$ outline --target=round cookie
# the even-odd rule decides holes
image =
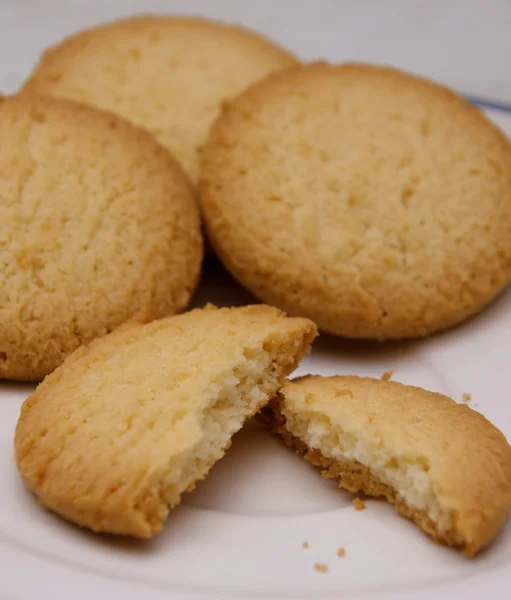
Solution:
[[[384,497],[395,506],[398,512],[414,521],[437,541],[460,548],[468,555],[475,554],[494,539],[511,510],[511,448],[503,434],[479,413],[442,395],[394,382],[349,376],[320,377],[306,376],[286,383],[264,413],[264,419],[274,432],[280,434],[288,445],[305,454],[305,458],[321,469],[325,478],[339,478],[339,486],[352,492]]]
[[[0,100],[0,323],[0,379],[39,380],[54,369],[78,346],[110,331],[137,314],[148,320],[172,314],[186,308],[198,280],[203,250],[198,210],[190,184],[178,164],[148,133],[114,115],[72,102],[25,95]]]
[[[315,325],[307,320],[287,317],[275,308],[258,305],[231,309],[204,308],[148,324],[128,326],[79,349],[51,374],[23,404],[15,435],[15,454],[17,466],[27,487],[36,494],[41,505],[80,525],[94,530],[146,538],[161,532],[170,508],[178,504],[182,493],[191,491],[229,447],[232,435],[275,394],[285,378],[297,365],[317,333]]]
[[[171,16],[143,16],[109,23],[78,33],[45,52],[24,89],[42,93],[82,101],[117,113],[131,121],[146,128],[174,154],[194,183],[198,178],[201,145],[205,142],[211,125],[219,113],[222,101],[239,93],[249,84],[275,70],[291,66],[297,62],[291,54],[258,34],[237,26],[202,19]]]
[[[265,302],[281,307],[290,314],[307,316],[328,332],[354,338],[414,338],[450,327],[483,309],[511,280],[511,150],[507,138],[476,109],[455,94],[434,83],[388,68],[357,64],[338,66],[317,63],[281,71],[255,84],[226,106],[205,147],[200,198],[210,240],[224,264],[241,283]]]

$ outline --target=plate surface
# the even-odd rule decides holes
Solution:
[[[40,508],[19,481],[12,459],[12,438],[21,403],[34,386],[0,383],[0,573],[0,597],[12,600],[38,598],[43,590],[51,590],[52,598],[89,599],[93,597],[193,600],[236,599],[408,598],[419,599],[481,598],[483,586],[492,583],[495,597],[505,597],[511,583],[511,522],[489,551],[470,561],[451,550],[436,545],[383,501],[369,500],[365,511],[355,511],[351,495],[336,488],[335,482],[322,479],[319,473],[252,422],[236,436],[232,448],[193,493],[185,495],[183,505],[172,512],[164,533],[148,543],[94,535],[69,524]],[[511,404],[508,398],[511,321],[511,288],[482,314],[458,328],[420,342],[383,345],[344,341],[323,334],[296,373],[379,375],[392,368],[395,379],[444,393],[461,402],[465,392],[472,395],[471,407],[482,412],[511,439]],[[205,280],[194,299],[195,306],[211,301],[221,305],[243,304],[254,301],[214,262],[206,266]],[[490,115],[511,134],[511,116],[495,112]],[[314,563],[322,563],[328,566],[328,573],[316,572]],[[346,557],[338,558],[337,549],[346,548]]]

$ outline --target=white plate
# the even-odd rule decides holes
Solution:
[[[9,600],[31,600],[37,598],[88,600],[92,598],[164,600],[266,599],[389,598],[480,599],[482,594],[505,598],[511,585],[511,525],[507,527],[493,546],[476,559],[467,560],[454,551],[436,545],[383,501],[368,501],[366,511],[355,511],[351,496],[319,476],[318,472],[253,423],[237,434],[231,449],[193,493],[185,495],[183,505],[172,512],[164,532],[151,542],[140,542],[95,535],[67,523],[40,508],[21,484],[12,461],[12,436],[21,403],[33,386],[0,383],[0,597]],[[511,324],[511,289],[481,315],[456,329],[420,342],[382,345],[348,342],[324,335],[316,342],[313,353],[302,363],[299,373],[379,375],[392,368],[396,379],[447,394],[460,402],[464,393],[472,394],[472,406],[486,415],[511,439],[511,403],[508,398]],[[208,300],[221,304],[239,304],[253,301],[217,265],[208,265],[205,280],[194,301],[198,306]],[[511,116],[494,112],[492,116],[511,133]],[[318,573],[313,567],[316,562],[327,564],[328,573]],[[346,548],[346,558],[336,556],[339,547]],[[494,592],[482,591],[491,582]]]

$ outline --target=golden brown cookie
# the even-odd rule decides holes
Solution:
[[[191,187],[181,169],[164,148],[157,144],[149,134],[118,117],[75,103],[26,95],[0,100],[0,308],[0,379],[39,380],[54,369],[78,346],[108,332],[138,314],[147,320],[170,315],[185,308],[197,283],[203,251],[198,210]]]
[[[34,492],[42,505],[83,526],[95,530],[146,538],[161,531],[170,508],[178,504],[182,493],[191,490],[228,448],[232,436],[277,390],[286,375],[294,370],[316,334],[314,323],[304,319],[288,318],[276,309],[262,305],[231,309],[204,308],[145,325],[134,326],[101,338],[78,350],[50,375],[24,403],[16,430],[15,449],[17,466],[28,488]]]
[[[389,68],[352,64],[337,66],[318,63],[277,72],[256,84],[228,104],[213,129],[205,150],[200,197],[210,239],[222,261],[237,279],[263,301],[281,307],[290,314],[306,316],[330,333],[357,338],[413,338],[451,327],[484,308],[511,280],[511,150],[507,139],[481,112],[447,89],[433,83]]]
[[[272,42],[253,32],[237,26],[196,18],[161,15],[137,17],[105,24],[76,34],[45,52],[24,89],[81,101],[115,112],[152,132],[158,140],[172,151],[195,183],[198,177],[200,149],[206,138],[211,124],[218,115],[222,101],[241,92],[247,85],[275,70],[296,64],[296,58]]]
[[[472,555],[491,542],[504,523],[511,509],[511,448],[502,433],[479,413],[442,395],[390,381],[344,376],[327,377],[307,376],[286,383],[264,413],[264,419],[275,433],[279,433],[288,445],[305,454],[305,458],[322,469],[322,475],[327,478],[339,478],[339,485],[347,490],[385,498],[394,505],[399,513],[411,519],[438,542],[461,548],[468,555]]]

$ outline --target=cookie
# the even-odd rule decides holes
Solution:
[[[26,95],[0,100],[0,335],[0,379],[39,380],[58,366],[78,346],[110,331],[138,314],[148,319],[171,315],[186,308],[198,279],[203,250],[199,213],[191,186],[181,169],[165,149],[155,142],[149,134],[118,117],[76,103]]]
[[[466,555],[472,555],[491,542],[504,523],[511,509],[511,448],[502,433],[479,413],[442,395],[396,382],[346,376],[323,377],[307,376],[286,383],[265,411],[264,418],[274,432],[279,433],[287,444],[305,455],[306,459],[320,468],[325,478],[339,478],[339,486],[348,490],[386,498],[400,514],[411,519],[438,542],[461,548]]]
[[[511,280],[511,148],[506,138],[481,112],[447,89],[428,81],[388,68],[357,64],[338,66],[317,63],[280,71],[255,84],[227,105],[206,144],[200,196],[209,236],[215,250],[232,274],[257,297],[292,314],[310,317],[326,332],[354,338],[383,339],[420,337],[458,324],[484,308]]]
[[[315,324],[305,319],[289,318],[275,308],[260,305],[231,309],[197,309],[182,315],[117,331],[78,350],[50,375],[24,403],[15,434],[16,463],[25,483],[43,506],[80,525],[93,530],[148,538],[162,530],[170,508],[177,505],[183,492],[192,490],[195,485],[224,454],[234,433],[276,392],[284,377],[295,368],[316,334]]]
[[[247,85],[275,70],[296,64],[296,59],[284,49],[255,33],[237,26],[202,19],[171,16],[144,16],[113,22],[78,33],[45,52],[24,89],[85,102],[115,112],[152,132],[158,140],[173,152],[194,182],[198,176],[200,149],[206,138],[211,124],[218,115],[222,101],[241,92]]]

